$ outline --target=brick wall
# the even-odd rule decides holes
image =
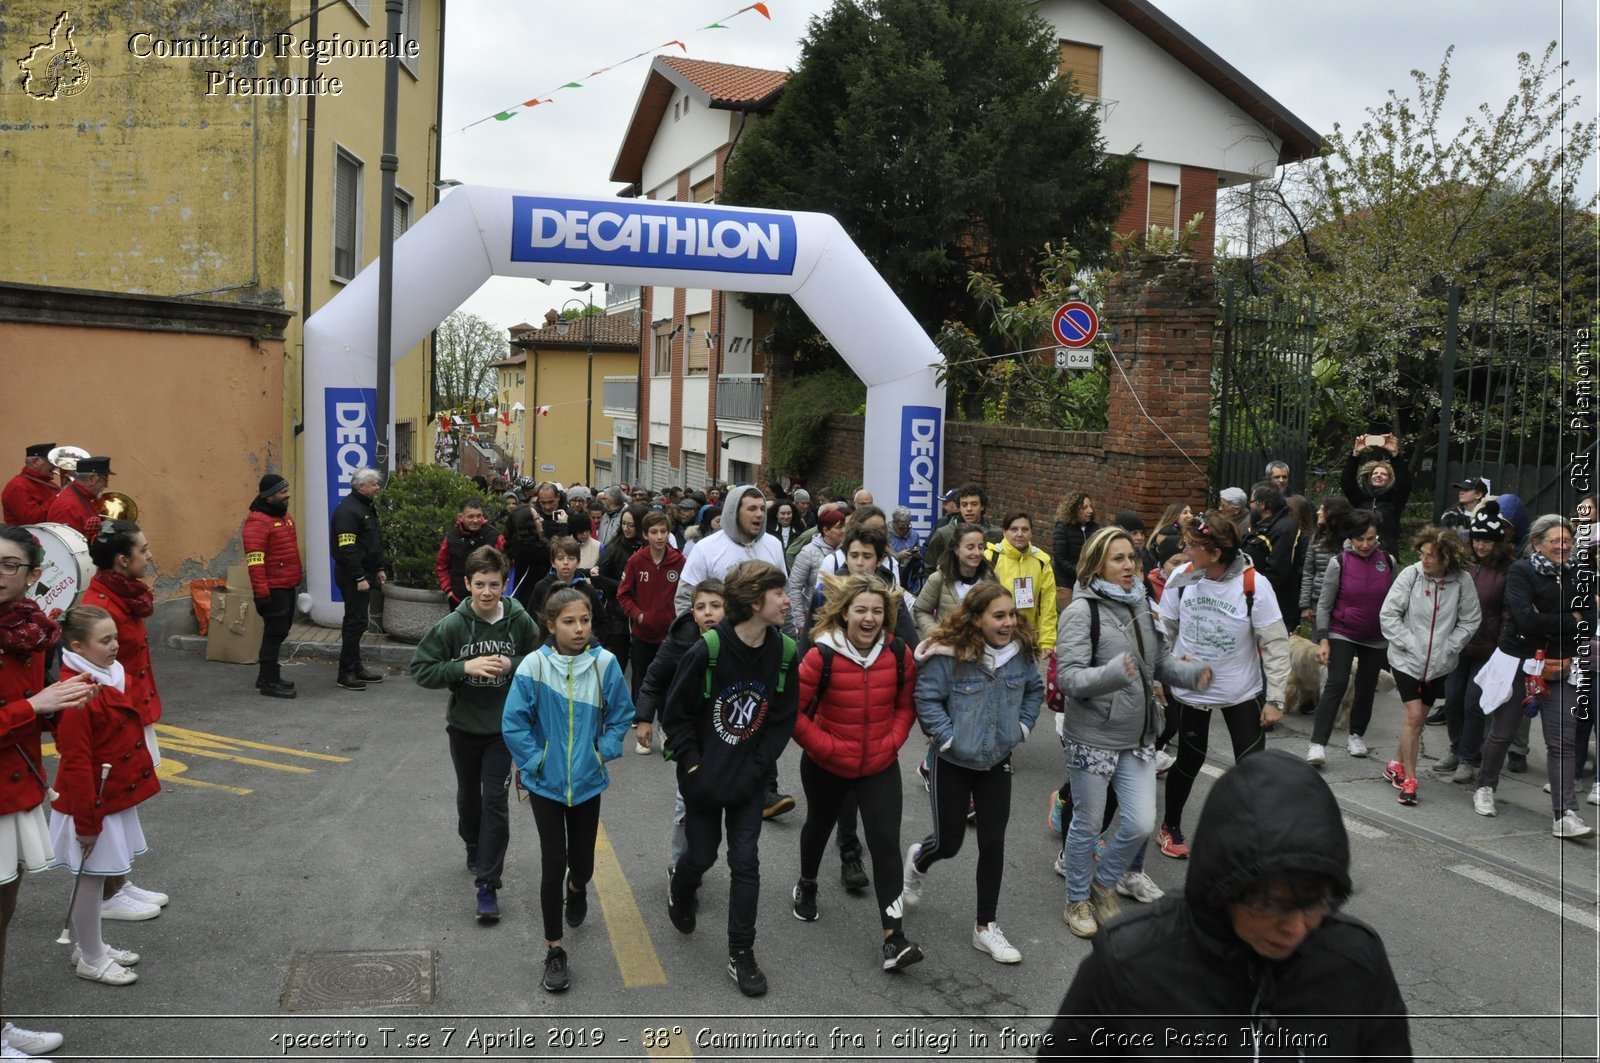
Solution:
[[[1037,541],[1048,548],[1048,531],[1065,496],[1081,489],[1090,493],[1102,523],[1119,510],[1133,509],[1152,527],[1170,502],[1204,503],[1209,449],[1212,337],[1217,311],[1209,262],[1151,257],[1122,272],[1108,293],[1102,328],[1108,335],[1116,328],[1115,350],[1124,372],[1112,372],[1107,432],[1083,433],[953,421],[945,424],[944,489],[972,479],[985,484],[994,517],[1021,509],[1033,515]],[[836,414],[828,420],[828,452],[806,481],[813,486],[861,478],[865,418]]]
[[[1179,228],[1197,213],[1204,214],[1190,251],[1196,259],[1206,261],[1213,257],[1215,241],[1215,227],[1217,211],[1218,178],[1217,171],[1211,169],[1183,166],[1181,170],[1180,200],[1177,213]]]

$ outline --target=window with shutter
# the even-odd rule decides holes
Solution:
[[[333,207],[333,252],[332,275],[335,280],[346,281],[352,280],[359,268],[360,260],[362,188],[363,163],[341,147],[335,152],[335,165]]]
[[[671,334],[669,330],[664,330],[653,335],[653,345],[652,376],[671,376]]]
[[[1058,76],[1070,78],[1074,89],[1084,98],[1095,99],[1100,97],[1101,46],[1059,40]]]
[[[715,341],[710,338],[708,331],[710,323],[710,313],[692,315],[687,322],[689,328],[686,334],[685,359],[686,375],[707,375],[709,370],[711,344]]]
[[[696,203],[715,203],[715,178],[707,178],[692,187],[692,201]]]
[[[394,204],[394,220],[393,224],[394,236],[397,239],[409,229],[412,217],[413,197],[403,191],[397,189]]]
[[[403,0],[401,23],[405,40],[418,42],[418,59],[405,58],[402,52],[401,64],[413,75],[420,78],[419,66],[421,51],[421,10],[424,0]]]
[[[1152,182],[1149,187],[1147,228],[1161,227],[1176,230],[1176,213],[1179,188],[1175,185]]]

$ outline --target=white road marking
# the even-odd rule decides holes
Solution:
[[[1200,769],[1201,773],[1213,778],[1219,778],[1225,774],[1225,770],[1207,763],[1201,765]]]
[[[1597,916],[1593,905],[1583,905],[1563,901],[1493,873],[1479,866],[1468,864],[1451,865],[1448,870],[1564,918],[1592,931],[1600,930],[1600,920]]]
[[[1343,823],[1348,832],[1370,839],[1379,839],[1389,837],[1389,833],[1375,826],[1348,816],[1342,816]]]

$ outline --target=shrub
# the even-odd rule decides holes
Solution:
[[[850,412],[862,404],[865,397],[865,385],[852,374],[829,370],[798,378],[792,387],[774,404],[770,437],[768,443],[771,479],[776,481],[786,476],[804,476],[822,456],[827,445],[826,421],[831,414]]]
[[[385,554],[392,567],[394,581],[399,585],[411,588],[437,588],[434,562],[441,542],[466,500],[475,496],[481,499],[491,523],[499,523],[501,499],[486,496],[472,480],[452,470],[437,466],[419,464],[403,476],[392,476],[375,500],[385,544]]]

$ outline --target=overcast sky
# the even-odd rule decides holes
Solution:
[[[746,0],[593,0],[507,4],[504,0],[450,0],[447,11],[442,177],[473,183],[557,193],[613,194],[621,187],[608,178],[647,71],[649,55],[588,80],[583,88],[552,93],[551,89],[644,50],[780,70],[792,67],[810,19],[829,8],[831,0],[767,0],[770,22],[753,11],[725,19]],[[1516,53],[1526,51],[1537,57],[1550,41],[1561,41],[1584,117],[1596,115],[1596,6],[1593,0],[1346,0],[1336,6],[1315,0],[1155,0],[1156,5],[1318,132],[1357,126],[1390,89],[1412,95],[1411,69],[1436,72],[1448,45],[1457,46],[1451,65],[1450,132],[1481,102],[1502,105],[1515,91]],[[572,293],[526,280],[494,279],[462,307],[502,326],[536,320]],[[458,133],[459,129],[538,94],[556,102]],[[688,52],[657,47],[672,38],[685,42]],[[1593,194],[1595,171],[1590,165],[1584,192]],[[727,29],[699,29],[721,18]]]

